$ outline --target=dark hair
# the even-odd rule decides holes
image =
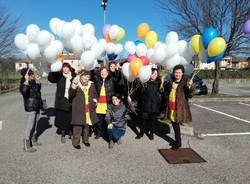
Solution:
[[[116,65],[116,62],[110,62],[109,64],[109,68],[112,64]]]
[[[157,71],[158,75],[159,74],[158,69],[154,68],[151,69],[152,73],[155,71]]]
[[[91,76],[91,72],[86,70],[82,70],[79,72],[79,76],[87,75]]]
[[[177,70],[181,69],[184,75],[185,71],[184,66],[180,64],[178,65],[176,65],[173,69],[173,73]]]
[[[68,63],[63,63],[62,68],[64,67],[68,67],[71,71],[72,69],[72,68],[70,64]]]
[[[106,67],[101,67],[100,69],[100,73],[103,69],[106,69],[109,73],[109,69]]]
[[[118,98],[120,100],[122,100],[122,98],[120,94],[118,93],[116,93],[111,96],[114,97],[114,96]]]

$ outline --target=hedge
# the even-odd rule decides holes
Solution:
[[[250,80],[250,70],[241,70],[233,71],[225,70],[221,70],[220,73],[221,73],[220,78],[223,79],[245,79],[249,78]],[[198,74],[198,76],[202,78],[203,79],[214,79],[215,71],[216,70],[201,70]]]

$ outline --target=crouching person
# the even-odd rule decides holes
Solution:
[[[112,96],[112,103],[108,108],[105,119],[108,124],[107,128],[109,143],[109,147],[110,149],[113,148],[114,144],[114,142],[117,142],[117,144],[121,144],[121,137],[125,134],[126,126],[125,113],[126,115],[126,108],[124,104],[122,103],[120,95],[117,94]]]
[[[69,96],[72,100],[72,119],[71,123],[73,126],[73,136],[72,143],[73,147],[77,149],[81,149],[80,143],[81,135],[83,138],[83,144],[88,147],[90,146],[89,139],[89,126],[91,126],[97,122],[98,120],[95,110],[95,109],[97,102],[97,95],[95,87],[93,82],[90,81],[91,73],[88,71],[84,70],[83,69],[73,81],[71,86],[69,90]]]

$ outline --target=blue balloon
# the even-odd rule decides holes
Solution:
[[[224,52],[222,52],[222,53],[216,56],[212,57],[207,56],[207,63],[210,63],[214,61],[216,62],[218,60],[224,57]]]
[[[145,43],[144,42],[140,40],[137,40],[134,42],[136,46],[141,43]]]
[[[109,60],[112,61],[116,59],[117,57],[117,55],[113,54],[109,54],[107,55]]]
[[[206,49],[207,49],[210,42],[211,41],[215,38],[218,37],[218,33],[217,30],[211,27],[207,28],[203,31],[202,38],[203,47]]]

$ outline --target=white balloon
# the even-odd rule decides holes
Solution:
[[[67,39],[69,39],[73,37],[75,33],[75,31],[74,27],[72,23],[67,22],[67,23],[64,24],[62,30],[62,36]]]
[[[160,41],[158,41],[154,46],[153,48],[155,49],[161,47],[165,49],[166,49],[166,44]]]
[[[187,45],[187,42],[185,40],[182,40],[178,41],[178,45],[177,43],[178,47],[178,51],[179,55],[182,55],[186,49]]]
[[[30,59],[34,60],[40,57],[40,50],[37,44],[33,43],[30,43],[27,47],[27,54]]]
[[[48,46],[50,44],[51,40],[51,35],[48,31],[44,30],[43,30],[38,33],[36,42],[37,42],[39,46],[44,47]]]
[[[61,19],[55,17],[51,19],[49,23],[49,26],[52,32],[55,34],[57,33],[56,30],[56,25],[60,20]]]
[[[180,64],[184,65],[184,66],[188,64],[190,63],[188,62],[187,62],[185,58],[182,56],[180,56]]]
[[[61,37],[62,37],[62,35],[63,27],[66,22],[61,20],[58,22],[57,23],[55,27],[56,33],[56,34]]]
[[[32,43],[36,42],[36,40],[37,36],[40,31],[40,29],[37,25],[33,24],[29,24],[31,25],[27,26],[26,30],[26,34],[30,42],[34,42]]]
[[[97,40],[93,34],[85,34],[82,36],[83,48],[86,49],[90,49],[97,41]]]
[[[52,61],[55,60],[58,54],[58,50],[56,46],[52,44],[50,45],[49,46],[45,48],[44,53],[44,55],[48,61]]]
[[[177,55],[178,49],[177,43],[173,42],[169,42],[171,43],[166,44],[166,57],[169,58],[175,55],[176,53]]]
[[[119,43],[115,45],[115,49],[114,54],[116,55],[120,54],[123,50],[123,48],[122,44]]]
[[[51,72],[58,72],[62,69],[62,65],[63,65],[61,61],[56,61],[55,63],[51,64],[50,68]]]
[[[99,44],[106,50],[107,43],[105,39],[101,38],[100,40],[99,38],[98,44]]]
[[[194,66],[191,64],[186,65],[184,67],[186,76],[187,75],[191,75],[194,69]]]
[[[166,54],[166,49],[163,48],[165,47],[159,47],[155,49],[154,48],[154,53],[152,57],[154,63],[156,64],[157,63],[161,63],[166,58],[167,52]]]
[[[92,70],[91,69],[95,63],[96,57],[95,58],[95,53],[93,51],[89,50],[84,52],[83,52],[81,56],[81,61],[80,61],[84,68],[84,69],[88,70]]]
[[[23,51],[25,51],[29,43],[29,41],[28,37],[24,34],[20,33],[21,34],[17,34],[15,37],[14,41],[17,48]]]
[[[88,23],[82,26],[82,32],[83,36],[85,34],[93,34],[94,36],[95,32],[95,29],[93,25],[89,23]]]
[[[115,51],[115,44],[113,43],[107,43],[107,47],[106,48],[107,54],[113,54]]]
[[[133,81],[134,80],[134,76],[133,78],[132,73],[130,69],[130,63],[124,63],[122,66],[122,72],[125,77],[128,81]]]
[[[134,55],[136,51],[136,47],[134,43],[135,42],[129,41],[128,40],[125,44],[125,48],[124,46],[125,49],[129,54]]]
[[[70,22],[72,23],[75,30],[75,34],[80,35],[81,35],[82,31],[82,25],[80,21],[81,20],[75,19]]]
[[[165,63],[166,65],[168,70],[170,70],[174,68],[174,66],[178,65],[179,63],[180,65],[180,56],[177,54],[173,56],[174,57],[168,58],[166,59]]]
[[[57,48],[58,54],[57,52],[58,55],[62,53],[63,49],[63,45],[61,41],[57,40],[55,40],[51,42],[51,45],[53,45]]]
[[[199,60],[203,63],[207,63],[207,50],[205,50],[203,49],[199,54],[198,56]]]
[[[83,44],[82,39],[80,35],[76,35],[71,38],[71,42],[72,48],[75,53],[81,53],[83,50]]]
[[[172,31],[168,33],[165,39],[165,43],[167,44],[169,43],[176,42],[174,43],[178,42],[178,38],[179,40],[178,35],[176,32]]]
[[[152,72],[151,67],[152,66],[142,66],[142,67],[139,72],[139,75],[138,76],[142,83],[143,83],[147,82],[150,78]]]
[[[151,48],[147,50],[147,56],[149,59],[151,63],[151,58],[152,58],[154,54],[154,50],[155,49]]]
[[[97,43],[98,44],[94,44],[91,48],[91,50],[95,53],[96,57],[98,57],[102,55],[103,53],[104,51],[105,53],[105,49],[101,44]]]
[[[110,37],[112,40],[116,38],[119,34],[120,33],[120,29],[118,25],[112,25],[110,28],[109,33]]]
[[[141,43],[137,45],[136,48],[136,54],[138,57],[142,56],[146,56],[147,52],[147,46],[143,43]]]
[[[193,51],[192,50],[189,46],[187,46],[183,53],[182,52],[182,56],[186,59],[186,61],[190,63],[191,62],[194,55]]]
[[[64,39],[63,42],[64,48],[68,50],[69,51],[73,50],[72,49],[71,40],[69,39]]]

